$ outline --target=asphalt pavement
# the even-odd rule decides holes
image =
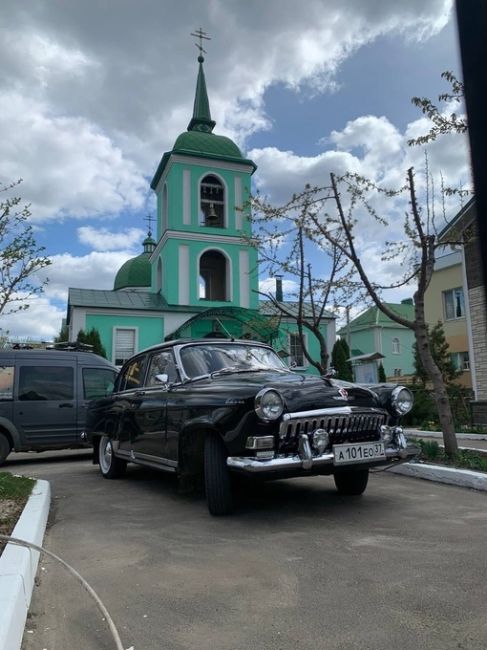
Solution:
[[[211,518],[202,495],[179,495],[173,477],[132,466],[122,481],[105,481],[84,453],[71,452],[55,455],[14,455],[4,469],[51,481],[52,510],[44,544],[77,569],[99,594],[114,619],[126,647],[134,646],[135,650],[296,650],[380,650],[384,649],[483,650],[487,647],[487,594],[485,542],[487,535],[486,493],[379,472],[372,476],[365,496],[348,498],[337,495],[331,478],[297,479],[247,487],[239,496],[237,513],[233,517]],[[114,647],[106,625],[89,596],[52,560],[42,560],[22,646],[23,650],[102,650]]]

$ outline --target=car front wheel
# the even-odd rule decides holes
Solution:
[[[99,462],[100,470],[104,478],[111,479],[119,478],[125,473],[127,462],[116,457],[113,452],[112,440],[107,436],[101,436],[99,444]]]
[[[204,452],[204,464],[205,486],[208,507],[210,514],[218,516],[230,514],[233,510],[233,500],[231,478],[226,462],[227,455],[222,442],[216,435],[208,435],[205,441]]]
[[[343,495],[362,495],[367,486],[369,474],[369,469],[360,469],[362,470],[340,471],[335,472],[334,477],[336,487],[338,492]]]

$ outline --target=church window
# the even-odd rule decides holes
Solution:
[[[199,298],[205,300],[223,301],[228,300],[227,295],[227,262],[225,257],[222,253],[212,250],[204,253],[200,258],[199,279]]]
[[[208,227],[224,227],[224,216],[225,206],[224,187],[221,181],[215,175],[207,175],[202,180],[200,186],[200,225]]]

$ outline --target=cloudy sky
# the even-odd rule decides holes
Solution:
[[[146,230],[144,215],[154,212],[154,201],[149,184],[163,152],[171,149],[178,134],[186,129],[192,110],[197,69],[197,51],[190,33],[201,26],[212,38],[206,46],[205,71],[215,132],[232,137],[259,166],[254,178],[257,187],[277,203],[309,183],[324,184],[330,171],[356,170],[373,178],[401,182],[409,165],[422,166],[423,151],[406,147],[407,139],[428,129],[410,98],[415,95],[433,97],[449,89],[439,75],[446,69],[460,74],[455,23],[451,0],[308,0],[299,6],[292,0],[30,0],[3,0],[0,10],[2,75],[0,81],[0,180],[5,183],[22,177],[20,195],[30,204],[38,243],[44,245],[53,263],[48,272],[50,282],[43,295],[30,301],[30,309],[17,315],[0,317],[0,326],[14,337],[33,336],[47,341],[58,333],[65,313],[68,287],[111,289],[116,271],[126,259],[139,253]],[[430,167],[440,170],[447,182],[462,184],[469,175],[465,145],[453,137],[434,144],[429,153]]]

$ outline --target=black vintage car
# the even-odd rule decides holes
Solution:
[[[290,370],[270,346],[250,341],[205,339],[166,343],[147,349],[127,361],[120,372],[112,395],[91,404],[88,414],[87,436],[94,449],[94,459],[105,478],[117,478],[123,474],[129,462],[176,473],[182,478],[203,475],[209,511],[214,515],[228,514],[233,508],[232,480],[235,473],[268,479],[316,475],[333,475],[336,487],[341,494],[361,495],[367,487],[369,468],[400,463],[416,456],[418,449],[408,443],[398,423],[401,416],[412,408],[412,395],[406,387],[387,384],[368,386],[343,383],[330,377],[302,376]]]

